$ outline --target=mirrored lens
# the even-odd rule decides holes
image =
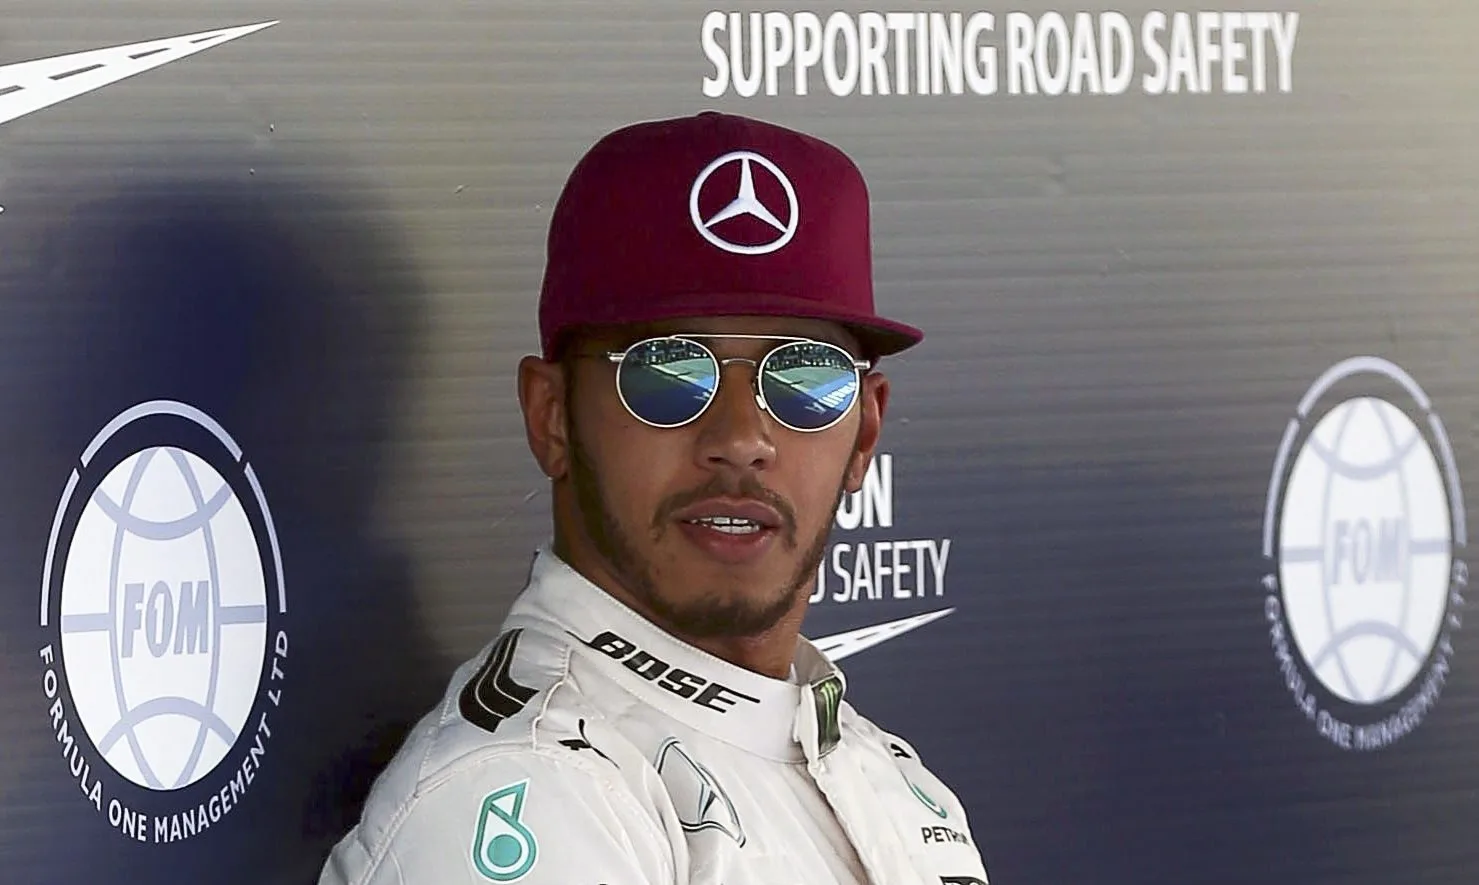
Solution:
[[[859,380],[852,358],[846,351],[829,344],[796,341],[777,349],[766,362],[761,377],[762,391],[771,412],[779,421],[799,430],[815,430],[827,427],[839,420],[849,409],[858,392]]]
[[[702,411],[714,394],[718,377],[717,365],[709,352],[696,342],[674,339],[658,339],[641,343],[629,350],[619,368],[618,387],[627,407],[641,419],[657,426],[670,427],[689,421]]]

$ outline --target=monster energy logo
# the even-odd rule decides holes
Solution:
[[[841,739],[839,709],[843,694],[843,685],[837,674],[832,674],[812,686],[817,715],[819,751],[821,755],[826,755],[839,743]]]
[[[473,848],[473,863],[483,876],[495,882],[505,883],[519,880],[533,869],[537,855],[537,843],[533,833],[520,822],[529,781],[525,780],[502,788],[486,796],[483,801]]]

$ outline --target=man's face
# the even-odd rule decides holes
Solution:
[[[600,355],[652,334],[805,336],[840,344],[856,355],[858,346],[840,327],[822,322],[733,318],[664,324],[608,338],[588,338],[575,347],[584,356],[569,363],[574,387],[567,388],[567,477],[580,524],[565,528],[578,533],[606,571],[632,599],[671,629],[693,637],[744,637],[762,634],[798,608],[821,559],[841,495],[859,484],[875,445],[887,390],[881,376],[868,377],[853,408],[842,422],[822,432],[800,433],[780,425],[758,406],[754,393],[755,366],[742,361],[723,367],[717,397],[700,418],[684,427],[657,430],[633,417],[622,404],[615,386],[615,366]],[[720,360],[740,356],[757,362],[780,341],[702,338]],[[716,525],[738,515],[763,523],[759,531]]]

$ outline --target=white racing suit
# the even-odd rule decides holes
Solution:
[[[535,557],[528,586],[514,604],[499,638],[456,672],[441,706],[422,719],[371,791],[359,823],[331,852],[319,885],[470,885],[489,882],[541,885],[985,885],[988,877],[961,804],[905,741],[876,727],[843,701],[843,674],[804,638],[798,646],[793,681],[771,679],[721,661],[663,632],[570,569],[545,547]]]

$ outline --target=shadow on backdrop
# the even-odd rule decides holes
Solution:
[[[17,881],[60,883],[311,883],[332,844],[357,820],[366,791],[416,719],[436,702],[443,678],[418,617],[407,558],[375,526],[396,418],[403,410],[424,321],[424,291],[402,240],[367,186],[345,174],[332,158],[280,154],[274,163],[245,162],[215,147],[173,143],[167,151],[121,151],[45,163],[47,190],[7,188],[4,270],[0,270],[0,406],[9,425],[0,437],[0,547],[7,565],[0,594],[0,741],[8,761],[0,764],[0,865]],[[280,704],[266,707],[270,733],[248,789],[223,816],[209,802],[240,766],[239,750],[263,735],[255,719],[242,727],[236,750],[200,781],[179,791],[151,793],[106,770],[92,740],[77,741],[91,772],[77,776],[51,716],[40,649],[59,642],[55,626],[38,626],[38,596],[51,527],[63,490],[84,448],[114,416],[138,402],[179,400],[205,411],[233,436],[258,474],[280,541],[289,609],[280,622],[290,638],[281,679],[257,690],[281,689]],[[205,807],[209,825],[183,841],[157,845],[153,826],[142,840],[123,835],[107,814],[112,798],[157,815]],[[72,735],[85,734],[68,691],[62,690]],[[67,672],[73,685],[95,684],[110,674]],[[100,782],[100,811],[84,793]]]

